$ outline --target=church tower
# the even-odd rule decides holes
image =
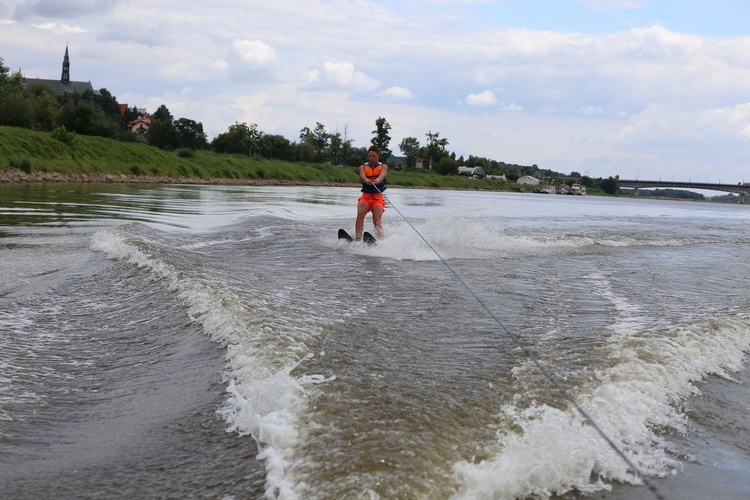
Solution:
[[[70,68],[68,48],[66,44],[66,47],[62,69],[61,83],[65,85],[70,84]]]
[[[53,94],[56,98],[64,98],[69,95],[82,94],[89,91],[93,92],[93,87],[91,82],[83,82],[71,81],[70,74],[70,66],[68,45],[66,46],[62,68],[62,76],[58,79],[44,79],[24,78],[26,88],[36,85],[40,85],[46,87],[49,92]]]

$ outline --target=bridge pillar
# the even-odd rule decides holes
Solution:
[[[745,194],[744,192],[740,192],[739,195],[739,204],[745,204]]]
[[[639,195],[639,188],[636,187],[634,190],[634,197],[638,197]]]

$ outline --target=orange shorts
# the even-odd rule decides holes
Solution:
[[[371,210],[376,206],[378,206],[385,210],[385,201],[381,193],[364,193],[358,198],[358,203],[367,203],[369,207],[369,210]]]

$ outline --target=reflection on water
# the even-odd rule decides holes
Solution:
[[[188,186],[156,186],[96,185],[34,184],[0,186],[0,225],[10,226],[33,224],[68,225],[72,223],[101,219],[149,222],[181,228],[185,228],[185,216],[223,212],[221,203],[212,203],[210,196],[211,190],[198,190]]]
[[[357,190],[303,187],[216,186],[166,185],[82,184],[10,184],[0,186],[0,226],[17,226],[47,224],[54,225],[67,225],[99,219],[146,222],[175,228],[204,229],[211,228],[250,213],[271,214],[281,212],[290,216],[313,217],[321,212],[338,214],[353,218]]]
[[[164,193],[159,197],[148,198],[149,188],[141,186],[136,189],[117,185],[28,184],[0,186],[0,224],[7,226],[33,224],[47,224],[60,225],[100,218],[149,221],[153,219],[149,214],[165,212],[164,206],[167,201],[163,199]]]

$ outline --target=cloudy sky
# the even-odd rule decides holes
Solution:
[[[591,176],[732,183],[750,180],[750,5],[746,0],[231,0],[0,0],[0,56],[8,68],[33,78],[59,78],[66,43],[70,48],[71,78],[108,89],[121,102],[153,110],[165,103],[174,115],[202,122],[210,140],[234,122],[258,123],[260,130],[298,140],[300,129],[322,123],[332,132],[347,133],[357,146],[368,146],[379,115],[390,122],[393,151],[404,137],[417,137],[423,145],[430,130],[449,140],[448,150],[564,172],[577,171]]]

